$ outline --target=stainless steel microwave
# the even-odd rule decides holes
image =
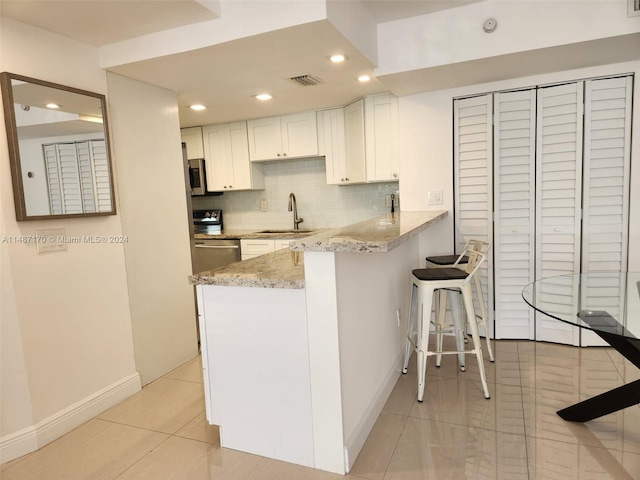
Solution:
[[[189,175],[191,191],[191,196],[206,195],[207,191],[206,188],[205,163],[205,159],[191,159],[188,161],[189,169]]]

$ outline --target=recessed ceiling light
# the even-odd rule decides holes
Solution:
[[[197,111],[205,110],[207,107],[203,105],[199,104],[195,104],[188,107],[191,109]]]
[[[254,96],[259,100],[265,101],[268,100],[272,99],[272,97],[270,94],[266,93],[262,93]]]
[[[53,103],[49,103],[45,106],[48,108],[52,109],[56,109],[60,108],[60,105]]]
[[[366,82],[370,80],[370,76],[368,75],[362,75],[358,77],[358,81],[362,82]]]
[[[336,63],[344,62],[347,58],[347,56],[343,54],[335,54],[329,57],[331,62]]]

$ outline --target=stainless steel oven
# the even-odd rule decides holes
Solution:
[[[215,238],[216,235],[221,235],[223,223],[222,214],[222,210],[218,209],[211,209],[209,210],[193,210],[193,229],[195,234],[206,234],[206,236],[200,235],[196,239],[194,236],[193,263],[194,273],[205,271],[220,267],[241,260],[240,239],[219,238]]]

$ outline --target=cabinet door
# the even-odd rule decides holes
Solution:
[[[203,128],[205,159],[206,179],[208,191],[222,191],[227,190],[229,185],[233,179],[230,177],[229,168],[229,162],[225,138],[224,125],[208,125]]]
[[[583,95],[583,81],[538,89],[537,111],[536,186],[536,279],[540,279],[565,274],[579,273],[580,269],[582,176],[582,150],[583,128],[582,117]],[[536,340],[548,341],[573,345],[579,344],[579,329],[536,312]],[[553,293],[560,296],[571,295],[571,290],[556,289]],[[573,313],[578,310],[576,304]]]
[[[247,135],[247,126],[246,122],[235,122],[224,126],[225,130],[226,146],[226,155],[228,160],[229,180],[228,189],[249,189],[253,188],[252,179],[252,169],[249,158]]]
[[[535,128],[536,90],[530,90],[494,94],[494,198],[495,220],[494,228],[495,318],[496,338],[525,338],[534,339],[534,311],[522,299],[522,289],[535,279]]]
[[[345,137],[344,114],[344,110],[341,108],[337,109],[327,110],[318,114],[323,134],[322,142],[323,152],[325,156],[326,172],[327,184],[344,184],[346,175]]]
[[[247,121],[249,149],[249,156],[251,161],[261,161],[282,158],[282,141],[280,117],[262,119],[252,120]]]
[[[288,239],[278,239],[274,240],[274,250],[276,251],[282,249],[289,249],[290,247],[290,243],[296,239],[290,238]]]
[[[203,133],[201,127],[181,128],[181,141],[186,143],[187,151],[187,159],[196,159],[205,158],[203,142]]]
[[[270,239],[241,239],[241,255],[243,260],[249,258],[250,258],[272,252],[274,251],[274,240]]]
[[[345,155],[346,159],[345,164],[345,183],[362,183],[366,181],[365,147],[364,134],[364,103],[362,99],[344,107],[345,137]]]
[[[395,181],[399,179],[398,125],[398,108],[397,97],[388,94],[366,97],[364,106],[365,110],[366,170],[367,182]]]
[[[297,157],[318,156],[318,144],[316,116],[315,112],[306,112],[304,113],[285,116],[281,118],[282,140],[282,155],[285,157]]]

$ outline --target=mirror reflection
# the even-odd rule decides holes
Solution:
[[[115,213],[115,209],[109,151],[105,96],[8,73],[2,73],[2,89],[13,180],[17,220],[26,220],[70,216],[111,215]]]

